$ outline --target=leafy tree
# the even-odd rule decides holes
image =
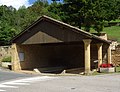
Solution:
[[[49,11],[48,16],[49,16],[58,20],[61,20],[60,16],[61,12],[61,6],[60,8],[61,4],[62,3],[58,3],[55,1],[47,7],[48,13]]]
[[[14,36],[16,35],[16,29],[13,28],[15,28],[13,18],[14,20],[14,14],[13,13],[15,12],[15,8],[14,8],[10,6],[11,7],[4,6],[0,6],[0,44],[3,45],[7,45],[8,44],[10,39]]]
[[[7,24],[2,25],[0,28],[0,45],[5,45],[9,44],[9,42],[13,36],[14,37],[16,34],[16,30],[14,29],[6,23]]]
[[[118,16],[120,12],[119,7],[120,1],[118,0],[64,0],[64,3],[62,7],[65,16],[63,20],[64,21],[72,25],[74,25],[80,28],[81,28],[81,25],[84,25],[86,31],[90,31],[90,27],[94,25],[94,28],[98,30],[95,30],[99,32],[102,31],[103,27],[104,21],[108,21],[113,20],[117,18],[118,18]]]

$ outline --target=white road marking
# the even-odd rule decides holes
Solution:
[[[6,82],[1,84],[6,85],[30,85],[27,83],[23,83],[11,82]]]
[[[21,81],[26,81],[33,82],[40,81],[44,81],[49,80],[54,78],[55,77],[43,76],[41,77],[36,77],[24,79],[20,80]]]
[[[1,83],[0,84],[0,88],[19,88],[16,86],[10,86],[13,85],[31,85],[29,84],[34,82],[41,81],[45,81],[50,80],[55,78],[56,77],[43,76],[37,76],[39,77],[35,77],[22,79],[12,81]],[[5,91],[7,90],[4,90],[0,89],[0,92]]]
[[[0,92],[4,92],[3,91],[5,92],[5,90],[1,90],[0,88]]]
[[[0,88],[19,88],[15,86],[12,86],[0,84]]]

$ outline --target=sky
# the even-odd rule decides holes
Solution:
[[[19,9],[19,7],[24,5],[25,6],[27,7],[33,4],[36,0],[0,0],[0,5],[3,5],[12,6],[17,9]],[[51,3],[51,0],[48,0],[49,3]],[[62,1],[63,0],[61,0],[61,1]]]

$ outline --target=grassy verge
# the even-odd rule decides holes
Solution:
[[[120,42],[120,26],[113,26],[109,27],[104,27],[103,32],[106,32],[108,36],[109,39],[118,40],[116,41]],[[92,33],[97,33],[92,27],[90,31]],[[83,30],[85,29],[83,28],[82,28]]]
[[[118,40],[116,41],[120,42],[120,26],[112,26],[110,27],[105,27],[103,30],[104,33],[105,31],[108,35],[108,38]]]
[[[116,67],[116,72],[119,73],[120,73],[120,66],[118,67]]]
[[[120,22],[120,19],[118,19],[110,21],[111,22]]]

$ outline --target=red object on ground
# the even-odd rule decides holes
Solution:
[[[113,64],[101,64],[100,67],[103,68],[108,68],[113,67]]]

